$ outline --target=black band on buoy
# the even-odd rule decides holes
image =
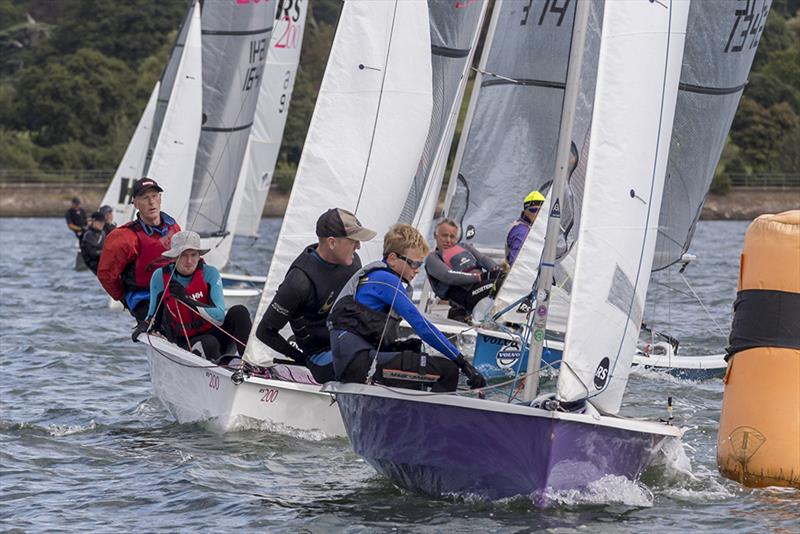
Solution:
[[[727,351],[726,361],[737,352],[753,348],[766,347],[800,349],[800,293],[787,292],[774,290],[760,290],[752,289],[738,292],[734,307],[734,317]]]

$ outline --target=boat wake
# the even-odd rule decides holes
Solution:
[[[96,422],[94,420],[90,420],[86,425],[72,425],[52,424],[48,425],[47,429],[49,434],[54,437],[61,437],[95,430],[97,426]]]
[[[322,441],[336,437],[331,436],[320,430],[306,430],[296,429],[282,424],[240,415],[231,422],[224,424],[218,419],[208,419],[201,424],[208,430],[212,432],[221,434],[229,432],[254,431],[261,431],[272,432],[293,438],[309,441]]]
[[[543,501],[546,506],[599,505],[618,504],[635,507],[652,507],[654,500],[653,492],[643,483],[630,480],[624,476],[610,475],[591,483],[584,489],[557,490],[549,489],[545,492]]]

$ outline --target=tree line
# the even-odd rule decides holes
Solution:
[[[0,153],[0,169],[22,170],[113,169],[118,164],[152,89],[165,64],[188,0],[122,0],[0,0]],[[774,0],[754,64],[715,178],[715,190],[725,191],[731,173],[797,173],[800,163],[800,0]],[[299,159],[341,8],[339,0],[310,0],[309,14],[298,73],[275,178],[278,186],[289,189]]]

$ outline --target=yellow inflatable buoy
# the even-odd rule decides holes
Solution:
[[[728,364],[717,444],[717,464],[722,475],[749,487],[782,486],[800,487],[800,209],[775,215],[762,215],[753,221],[747,231],[740,263],[740,271],[728,357]]]

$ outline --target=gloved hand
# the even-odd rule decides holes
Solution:
[[[174,279],[169,281],[168,287],[171,295],[180,300],[184,301],[188,300],[188,295],[187,295],[185,287],[176,280]]]
[[[467,377],[467,383],[471,389],[476,389],[486,387],[486,381],[480,372],[476,369],[465,359],[463,355],[459,355],[455,361],[459,368]]]
[[[139,342],[138,337],[139,335],[148,331],[149,325],[148,321],[138,321],[137,324],[132,333],[131,338],[133,342]]]

